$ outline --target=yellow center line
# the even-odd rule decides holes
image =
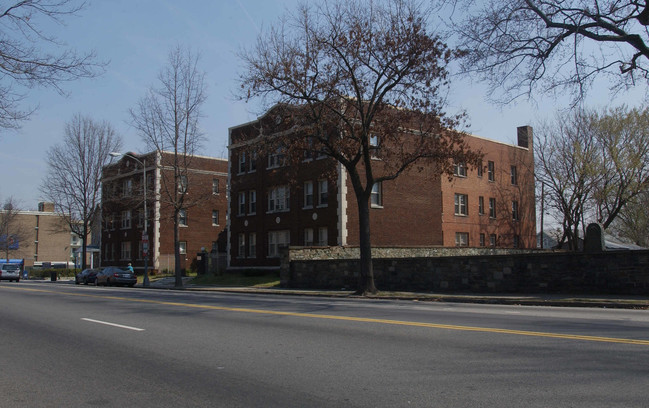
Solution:
[[[51,291],[52,290],[26,288],[14,286],[4,286],[0,289],[11,289],[32,292],[36,292],[111,300],[115,300],[160,305],[185,307],[199,309],[258,314],[269,315],[299,317],[332,320],[369,323],[428,328],[476,332],[505,334],[538,337],[600,342],[640,345],[649,346],[649,340],[632,339],[555,333],[481,327],[453,325],[419,322],[345,316],[293,312],[289,312],[244,308],[206,305],[198,304],[142,299],[138,299],[116,296],[76,293]]]

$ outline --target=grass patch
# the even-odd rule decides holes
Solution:
[[[267,272],[251,274],[244,271],[242,272],[231,272],[216,276],[212,275],[202,275],[198,276],[192,280],[191,284],[202,285],[224,286],[237,287],[255,287],[262,288],[279,287],[280,283],[279,272]]]

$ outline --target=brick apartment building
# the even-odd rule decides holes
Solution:
[[[391,181],[375,185],[371,200],[371,238],[373,246],[431,246],[510,247],[531,248],[536,247],[535,230],[535,200],[533,170],[532,129],[526,126],[518,128],[518,145],[511,145],[474,136],[465,136],[469,147],[484,152],[483,166],[471,169],[461,164],[455,165],[455,174],[450,181],[447,176],[438,174],[431,165],[420,171],[410,171]],[[230,181],[228,240],[230,268],[275,267],[279,265],[279,247],[283,245],[302,246],[359,246],[358,210],[350,180],[342,166],[329,157],[316,157],[303,161],[297,169],[286,169],[281,153],[255,157],[248,146],[268,119],[266,115],[255,121],[229,129]]]
[[[144,229],[143,168],[133,157],[146,164],[147,205],[148,265],[150,271],[174,271],[173,207],[166,198],[166,188],[177,188],[180,193],[184,191],[187,207],[180,211],[180,238],[181,268],[188,269],[200,250],[225,252],[227,238],[225,234],[227,206],[227,160],[212,157],[192,156],[186,173],[182,176],[178,186],[169,186],[173,181],[172,153],[150,153],[139,155],[128,153],[117,162],[104,167],[102,179],[102,266],[112,265],[125,266],[130,262],[137,271],[143,271],[145,262],[142,239]]]
[[[80,237],[71,231],[69,226],[59,213],[55,213],[54,203],[40,202],[37,211],[17,211],[12,219],[12,223],[9,233],[23,238],[10,246],[9,257],[16,259],[24,259],[24,266],[28,268],[33,266],[54,265],[58,267],[73,267],[75,260],[75,250],[81,247],[82,243]],[[4,258],[7,255],[3,252],[0,256]],[[0,210],[0,216],[7,211]],[[89,257],[87,265],[91,263]]]

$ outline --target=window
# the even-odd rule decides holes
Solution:
[[[519,205],[518,201],[514,201],[516,200],[512,201],[512,219],[516,221],[518,221],[520,216],[519,213]]]
[[[494,180],[495,182],[495,163],[492,161],[488,161],[488,169],[487,167],[488,173],[488,180],[493,182]]]
[[[250,191],[249,192],[249,214],[254,215],[252,214],[256,214],[256,190],[252,190]]]
[[[137,226],[141,228],[144,224],[144,211],[143,209],[139,209],[138,211],[137,222]]]
[[[269,191],[268,196],[268,213],[277,212],[287,211],[290,209],[289,204],[289,199],[290,194],[288,186],[281,186],[273,188]]]
[[[129,210],[125,210],[127,211],[122,211],[121,216],[121,228],[123,229],[127,229],[131,228],[131,211]]]
[[[215,195],[219,194],[219,179],[213,178],[212,181],[212,194]]]
[[[479,238],[479,245],[482,247],[486,246],[485,235],[484,233],[480,233]]]
[[[492,218],[496,218],[496,202],[495,198],[489,198],[489,217]]]
[[[318,246],[327,246],[328,244],[328,231],[327,227],[320,227],[318,230]]]
[[[319,180],[318,183],[318,205],[319,207],[323,207],[328,205],[328,185],[327,180]]]
[[[245,257],[246,251],[245,253],[246,245],[246,240],[245,233],[239,233],[238,236],[238,258],[242,258]]]
[[[212,213],[212,225],[214,226],[218,226],[219,224],[219,211],[217,210],[213,210]]]
[[[285,165],[285,157],[284,150],[283,148],[279,148],[273,153],[269,154],[268,159],[268,168],[270,169],[280,167]]]
[[[130,197],[132,194],[132,180],[128,179],[129,180],[124,180],[122,184],[122,196],[125,197]]]
[[[244,173],[246,170],[246,153],[244,152],[240,152],[239,157],[238,164],[239,162],[239,168],[238,170],[239,174]]]
[[[463,163],[456,163],[454,166],[454,175],[457,176],[461,177],[465,177],[467,176],[467,172],[466,165]]]
[[[249,165],[249,171],[251,172],[255,172],[256,170],[256,166],[257,156],[256,152],[254,152],[250,154]]]
[[[256,233],[254,232],[250,232],[248,238],[248,244],[249,242],[248,249],[248,257],[253,258],[257,257],[256,256]]]
[[[495,247],[497,244],[497,238],[495,234],[490,234],[489,238],[491,247]]]
[[[469,233],[465,232],[456,232],[455,237],[455,245],[459,247],[464,247],[468,246]]]
[[[459,215],[466,216],[468,215],[468,196],[464,194],[457,194],[456,192],[455,197],[455,215]]]
[[[371,158],[377,159],[380,146],[380,137],[375,134],[371,134],[369,140],[369,145]]]
[[[185,194],[187,191],[188,183],[187,176],[185,175],[180,175],[178,181],[178,192],[182,194]]]
[[[515,248],[519,248],[520,246],[520,237],[518,235],[514,235],[513,240],[513,247]]]
[[[479,215],[484,215],[484,198],[483,196],[479,196],[479,201],[478,199],[479,207],[478,211]]]
[[[510,166],[510,170],[511,182],[512,185],[517,185],[517,170],[516,166]]]
[[[481,178],[483,177],[483,164],[481,160],[478,164],[477,171],[477,176]]]
[[[239,192],[238,197],[238,215],[241,216],[245,215],[246,211],[246,192]]]
[[[180,254],[186,254],[187,252],[187,242],[185,241],[180,241],[179,244],[179,250]]]
[[[313,206],[313,182],[311,181],[306,181],[304,184],[304,208],[312,208]]]
[[[187,226],[187,211],[184,209],[180,209],[178,215],[179,225],[182,226]]]
[[[306,228],[304,231],[304,246],[313,246],[314,244],[314,230],[311,228]]]
[[[371,195],[370,199],[371,207],[382,207],[382,182],[377,182],[379,183],[375,183],[372,187]]]
[[[287,230],[283,231],[272,231],[268,233],[268,257],[279,257],[279,248],[289,245],[290,239],[290,232]]]
[[[131,242],[122,242],[121,245],[121,257],[120,255],[121,260],[130,260],[131,258]]]

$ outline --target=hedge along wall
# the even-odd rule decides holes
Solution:
[[[373,250],[373,265],[377,289],[391,291],[501,293],[584,293],[649,295],[649,251],[617,251],[590,253],[468,249],[459,252],[454,248],[438,248],[439,256],[383,257],[379,255],[396,251],[401,255],[416,254],[424,249],[393,248]],[[346,255],[354,254],[354,250],[333,248],[314,249],[300,248],[289,248],[283,253],[280,274],[282,287],[293,288],[330,289],[351,289],[357,287],[359,264],[358,258]]]

